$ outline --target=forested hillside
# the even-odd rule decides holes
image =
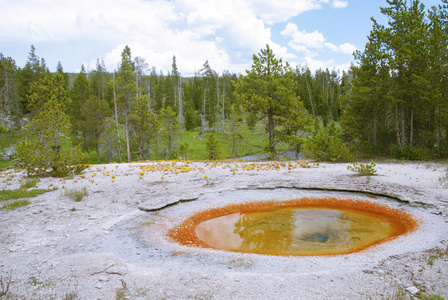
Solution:
[[[0,54],[0,118],[3,135],[22,135],[22,144],[18,147],[22,165],[30,164],[24,157],[27,151],[47,158],[50,152],[57,159],[65,152],[83,161],[81,152],[94,153],[94,161],[124,161],[158,159],[217,158],[228,158],[263,152],[275,159],[284,152],[303,153],[316,159],[335,160],[349,159],[350,155],[367,156],[389,156],[406,159],[444,158],[448,156],[448,88],[447,43],[448,37],[447,0],[442,0],[443,5],[428,9],[419,1],[388,0],[389,6],[382,8],[382,12],[388,19],[388,24],[379,24],[375,19],[365,49],[354,54],[357,63],[349,71],[331,70],[319,70],[312,72],[305,66],[292,67],[276,57],[269,45],[253,56],[252,68],[243,74],[234,74],[224,70],[214,70],[207,59],[192,78],[181,75],[174,55],[171,70],[166,74],[153,67],[141,57],[133,57],[131,49],[126,46],[123,50],[118,70],[107,70],[102,59],[98,59],[96,69],[88,71],[82,65],[79,74],[66,74],[60,62],[55,73],[50,72],[43,58],[38,57],[36,49],[32,46],[25,66],[18,67],[13,58]],[[47,151],[35,152],[47,146]],[[196,144],[204,145],[200,151]]]

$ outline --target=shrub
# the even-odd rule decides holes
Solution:
[[[33,178],[31,179],[27,179],[25,183],[21,184],[21,188],[23,189],[32,188],[36,186],[36,185],[39,181],[37,179]]]
[[[404,160],[426,160],[430,152],[426,149],[417,148],[413,147],[406,146],[402,148],[396,147],[395,146],[392,150],[392,154],[394,158]]]
[[[370,164],[366,164],[360,163],[361,164],[355,163],[354,162],[352,166],[348,166],[347,169],[356,172],[358,172],[359,175],[364,176],[368,176],[375,175],[377,171],[375,167],[376,167],[376,165],[374,161],[372,160]]]
[[[307,140],[303,148],[303,152],[315,159],[322,161],[332,161],[332,162],[349,160],[350,156],[350,152],[348,146],[343,142],[341,137],[342,133],[339,127],[337,127],[336,123],[333,122],[326,127],[318,126],[315,132],[312,137]]]
[[[79,202],[83,199],[83,197],[88,195],[88,192],[86,187],[85,187],[81,189],[75,189],[67,190],[65,193],[65,195],[69,197],[72,201]]]

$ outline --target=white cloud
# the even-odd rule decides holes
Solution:
[[[324,70],[328,67],[330,71],[335,70],[348,70],[352,64],[348,62],[349,63],[336,64],[334,60],[332,59],[324,61],[322,60],[317,60],[310,57],[305,57],[303,60],[303,65],[307,65],[310,70],[310,71],[314,72],[318,70]],[[332,67],[330,69],[329,66],[330,66]]]
[[[347,1],[333,0],[333,7],[338,8],[346,8],[348,6],[348,2]]]
[[[40,0],[0,0],[7,3],[0,12],[0,45],[16,43],[45,44],[47,48],[64,48],[57,53],[63,53],[66,57],[56,57],[56,61],[62,59],[65,71],[71,71],[83,64],[94,68],[97,58],[103,58],[109,71],[116,69],[124,46],[129,44],[133,56],[143,56],[149,65],[167,71],[171,69],[172,56],[176,55],[179,69],[183,75],[188,75],[201,68],[206,59],[213,69],[241,72],[252,64],[252,55],[269,44],[278,56],[285,60],[297,58],[295,54],[288,52],[291,48],[299,52],[306,52],[309,57],[317,56],[316,49],[331,49],[346,52],[350,50],[350,44],[345,44],[338,47],[327,42],[321,33],[315,31],[310,33],[299,31],[294,24],[288,24],[283,33],[286,37],[291,37],[290,48],[273,43],[269,24],[283,22],[307,10],[322,8],[323,4],[330,4],[330,0],[288,0],[282,1],[260,0],[167,0],[68,0],[62,1]],[[333,0],[333,6],[339,5],[344,1]],[[66,61],[76,65],[66,69]],[[53,53],[51,49],[47,49],[47,53]],[[72,62],[75,56],[78,61]]]
[[[323,1],[319,0],[285,0],[281,1],[263,0],[249,0],[250,4],[256,15],[269,24],[280,22],[286,22],[290,18],[298,15],[304,12],[309,10],[321,8],[321,3],[327,2],[327,0]]]
[[[340,44],[339,48],[341,52],[347,54],[351,54],[358,49],[353,45],[348,43],[345,43],[341,45]]]
[[[317,55],[316,50],[322,50],[327,49],[333,52],[348,54],[350,54],[357,49],[355,46],[348,43],[345,43],[339,46],[327,41],[321,32],[316,31],[309,33],[304,30],[300,31],[296,25],[292,23],[288,23],[285,28],[281,33],[285,38],[292,38],[289,42],[290,47],[294,49],[299,52],[305,52],[307,55],[312,57]]]

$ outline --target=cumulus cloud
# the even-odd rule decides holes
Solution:
[[[347,1],[333,0],[333,7],[338,8],[344,8],[348,6],[348,2]]]
[[[355,46],[348,43],[345,43],[339,46],[327,41],[321,32],[316,31],[309,33],[304,30],[299,30],[296,24],[288,23],[285,28],[281,33],[285,37],[290,39],[289,46],[299,52],[305,52],[308,56],[312,57],[317,55],[315,51],[319,49],[327,49],[333,52],[335,52],[347,54],[351,54],[356,48]]]
[[[292,17],[300,14],[304,12],[309,10],[321,8],[323,3],[328,1],[314,0],[285,0],[281,1],[263,0],[248,0],[255,14],[267,23],[270,24],[281,22],[285,22]]]
[[[282,34],[290,38],[289,47],[282,46],[274,42],[269,25],[285,21],[308,10],[319,9],[324,5],[343,6],[344,1],[336,0],[290,0],[281,1],[261,0],[168,0],[75,0],[59,1],[37,0],[2,0],[8,4],[3,6],[0,15],[0,45],[14,43],[27,44],[43,43],[48,48],[64,48],[67,60],[82,57],[83,61],[76,61],[76,69],[83,63],[94,69],[97,58],[103,58],[109,71],[117,68],[124,45],[129,45],[133,55],[145,58],[149,65],[165,71],[170,70],[173,55],[177,57],[178,67],[183,75],[190,75],[201,67],[207,58],[214,70],[229,70],[235,72],[242,72],[252,64],[252,55],[269,44],[278,56],[286,60],[296,58],[295,54],[289,51],[306,52],[309,57],[316,56],[316,50],[329,49],[345,53],[354,47],[349,44],[336,46],[327,42],[321,33],[300,31],[290,23]]]

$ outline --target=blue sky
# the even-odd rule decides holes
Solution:
[[[172,56],[176,56],[178,67],[182,75],[188,76],[200,69],[207,59],[213,69],[219,72],[226,70],[239,73],[251,67],[252,55],[269,44],[277,56],[293,65],[307,66],[313,71],[317,69],[345,70],[354,62],[352,52],[357,49],[363,49],[372,26],[370,17],[374,17],[384,25],[387,21],[380,12],[380,6],[387,6],[386,0],[286,0],[280,1],[264,0],[142,0],[0,0],[0,52],[15,59],[18,66],[24,67],[31,45],[35,46],[37,55],[44,59],[52,72],[60,60],[66,72],[78,72],[83,63],[87,69],[94,69],[98,58],[103,60],[109,72],[117,69],[123,47],[129,44],[133,56],[143,57],[150,68],[154,67],[166,73],[171,69]],[[426,8],[440,4],[441,0],[424,0]]]

